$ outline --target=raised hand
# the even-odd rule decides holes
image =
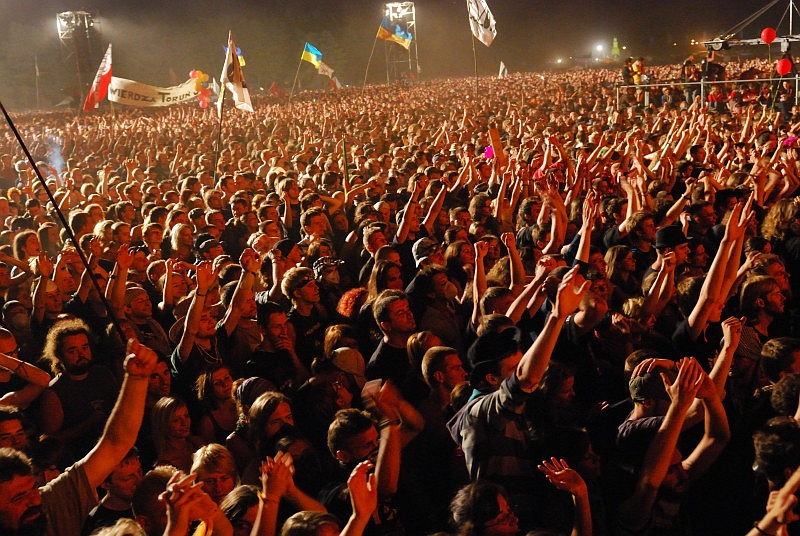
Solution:
[[[281,461],[277,461],[271,457],[267,457],[261,464],[260,478],[262,485],[262,493],[266,500],[277,502],[285,495],[289,489],[292,478],[291,468]]]
[[[347,482],[353,513],[358,518],[365,519],[370,517],[377,507],[378,501],[378,494],[376,478],[374,471],[374,464],[370,461],[365,461],[360,463],[354,468],[349,477]]]
[[[478,240],[480,241],[475,242],[474,247],[476,260],[482,260],[486,255],[488,251],[488,246],[489,248],[488,242],[482,240]]]
[[[260,257],[252,248],[246,248],[242,253],[240,257],[240,263],[243,268],[248,272],[257,273],[259,272],[262,264]]]
[[[742,328],[746,319],[745,317],[740,318],[730,317],[722,322],[723,340],[725,345],[733,349],[737,348],[742,334]]]
[[[124,366],[126,373],[133,377],[148,379],[156,364],[158,358],[156,353],[148,347],[143,345],[136,339],[129,339],[127,343],[126,356]]]
[[[692,358],[682,358],[678,364],[678,374],[673,382],[665,373],[661,373],[661,378],[664,383],[666,391],[673,403],[677,403],[680,409],[686,410],[692,403],[698,391],[703,380],[701,374],[702,370],[697,362]]]
[[[118,251],[116,262],[120,269],[128,270],[131,266],[134,258],[134,254],[129,248],[125,247],[120,247]]]
[[[558,288],[554,313],[559,317],[566,317],[575,311],[579,306],[581,301],[591,286],[591,281],[587,281],[578,272],[580,266],[575,266],[565,275]]]
[[[196,267],[196,273],[197,291],[200,293],[205,294],[215,281],[217,277],[217,271],[213,269],[213,264],[209,261],[203,261]]]
[[[578,472],[568,466],[566,460],[553,457],[549,460],[543,460],[542,464],[538,465],[538,469],[542,472],[550,483],[560,490],[568,492],[573,495],[582,495],[588,493],[586,484]]]
[[[46,278],[50,278],[54,271],[54,263],[45,252],[42,252],[36,257],[29,259],[29,263],[31,270],[36,276],[40,276]]]

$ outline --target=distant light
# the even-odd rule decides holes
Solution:
[[[623,49],[621,50],[627,50],[627,46],[623,45],[621,48]]]
[[[599,52],[602,52],[604,48],[603,45],[599,44],[594,48]]]
[[[596,57],[597,58],[594,58],[597,63],[598,61],[599,63],[600,59]]]
[[[557,58],[559,59],[556,59],[556,63],[561,64],[563,60],[561,58]]]
[[[675,42],[672,43],[673,46],[677,46],[677,43]]]

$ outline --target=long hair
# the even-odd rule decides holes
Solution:
[[[387,289],[387,285],[388,273],[391,268],[396,268],[400,271],[400,266],[392,261],[384,260],[377,260],[370,275],[367,286],[368,293],[367,300],[369,302],[374,301],[381,292]]]
[[[607,276],[610,281],[615,282],[620,276],[623,261],[631,250],[628,246],[622,245],[615,245],[608,249],[605,255],[605,260],[607,267]]]
[[[800,218],[800,206],[795,204],[792,198],[785,198],[777,201],[770,209],[765,217],[761,227],[763,237],[771,241],[780,241],[784,240],[793,234],[795,235],[800,234],[800,225],[797,220]]]
[[[167,446],[168,433],[171,421],[175,413],[178,409],[187,407],[183,401],[175,397],[167,396],[158,400],[152,410],[151,416],[152,428],[152,435],[156,448],[157,453],[161,453]]]

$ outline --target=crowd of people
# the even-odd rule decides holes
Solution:
[[[21,113],[12,117],[37,165],[32,168],[8,125],[0,128],[0,529],[3,534],[287,535],[714,534],[791,535],[800,465],[800,180],[797,107],[743,100],[722,110],[677,84],[669,99],[643,98],[642,86],[617,99],[618,71],[600,70],[518,74],[499,79],[453,79],[255,99],[255,114],[226,109],[221,122],[214,112],[187,105],[161,109]],[[679,78],[684,66],[645,67],[658,79]]]

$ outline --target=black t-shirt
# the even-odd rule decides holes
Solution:
[[[322,343],[326,326],[322,321],[316,309],[312,309],[312,313],[308,316],[301,316],[294,307],[287,315],[287,320],[294,326],[295,332],[295,350],[299,359],[305,366],[310,368],[313,359],[322,355]]]

